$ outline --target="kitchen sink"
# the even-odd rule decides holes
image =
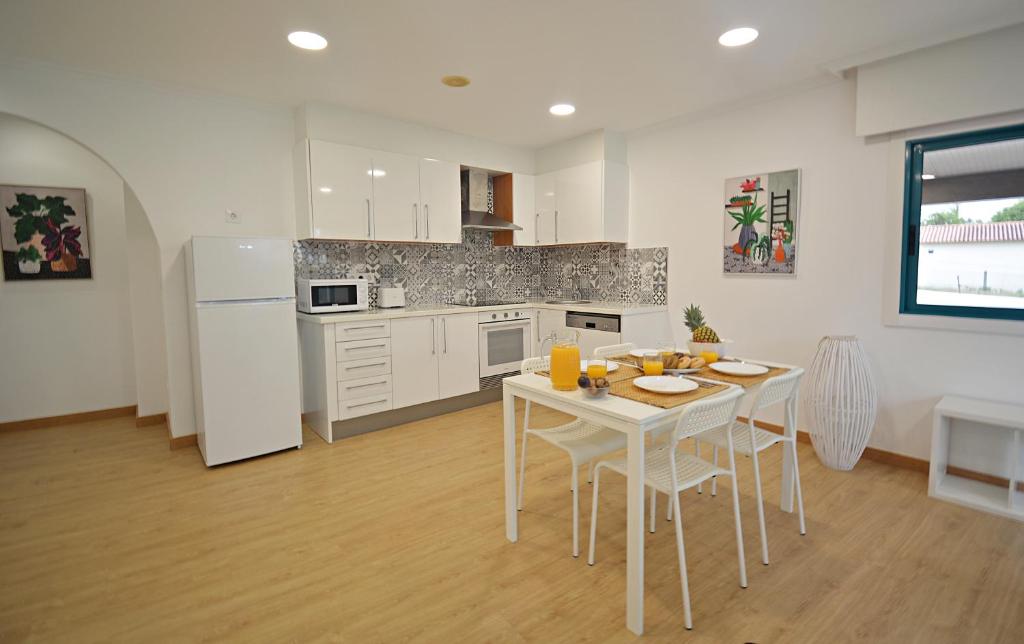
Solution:
[[[591,300],[581,299],[553,299],[545,301],[546,304],[557,304],[561,305],[576,304],[587,304],[591,303]]]

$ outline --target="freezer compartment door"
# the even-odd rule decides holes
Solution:
[[[286,239],[235,238],[219,237],[193,237],[191,252],[193,276],[196,302],[295,297],[293,248],[292,242]]]
[[[207,465],[228,462],[301,445],[300,393],[296,322],[293,302],[207,304],[197,306],[195,311],[199,368],[201,403],[196,406],[202,416],[199,420],[201,446]]]

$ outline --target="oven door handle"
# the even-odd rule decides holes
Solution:
[[[488,331],[494,329],[503,329],[517,327],[522,327],[529,328],[530,324],[530,319],[518,319],[520,320],[515,320],[496,322],[492,322],[480,323],[481,331]]]

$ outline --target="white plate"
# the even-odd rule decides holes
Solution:
[[[634,349],[629,351],[629,355],[634,357],[641,358],[647,353],[657,351],[654,349]]]
[[[700,368],[691,369],[664,369],[664,373],[671,374],[688,374],[700,372]]]
[[[694,390],[698,388],[698,384],[692,380],[668,376],[645,376],[637,378],[633,381],[636,386],[642,389],[653,392],[670,394],[683,393]]]
[[[620,366],[616,363],[609,360],[607,364],[609,373],[616,371]],[[589,360],[581,360],[581,373],[584,374],[586,373]]]
[[[760,375],[768,372],[769,368],[762,365],[748,363],[728,361],[719,361],[708,366],[718,372],[730,375],[745,376],[749,376]]]

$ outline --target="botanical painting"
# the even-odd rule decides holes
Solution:
[[[725,183],[723,269],[726,274],[794,274],[797,250],[797,227],[799,211],[800,170],[793,169],[786,171],[749,175],[727,179]]]
[[[85,190],[76,188],[56,188],[0,185],[0,204],[3,208],[0,218],[0,248],[3,258],[3,269],[5,280],[75,279],[91,278],[91,266],[88,233]]]

